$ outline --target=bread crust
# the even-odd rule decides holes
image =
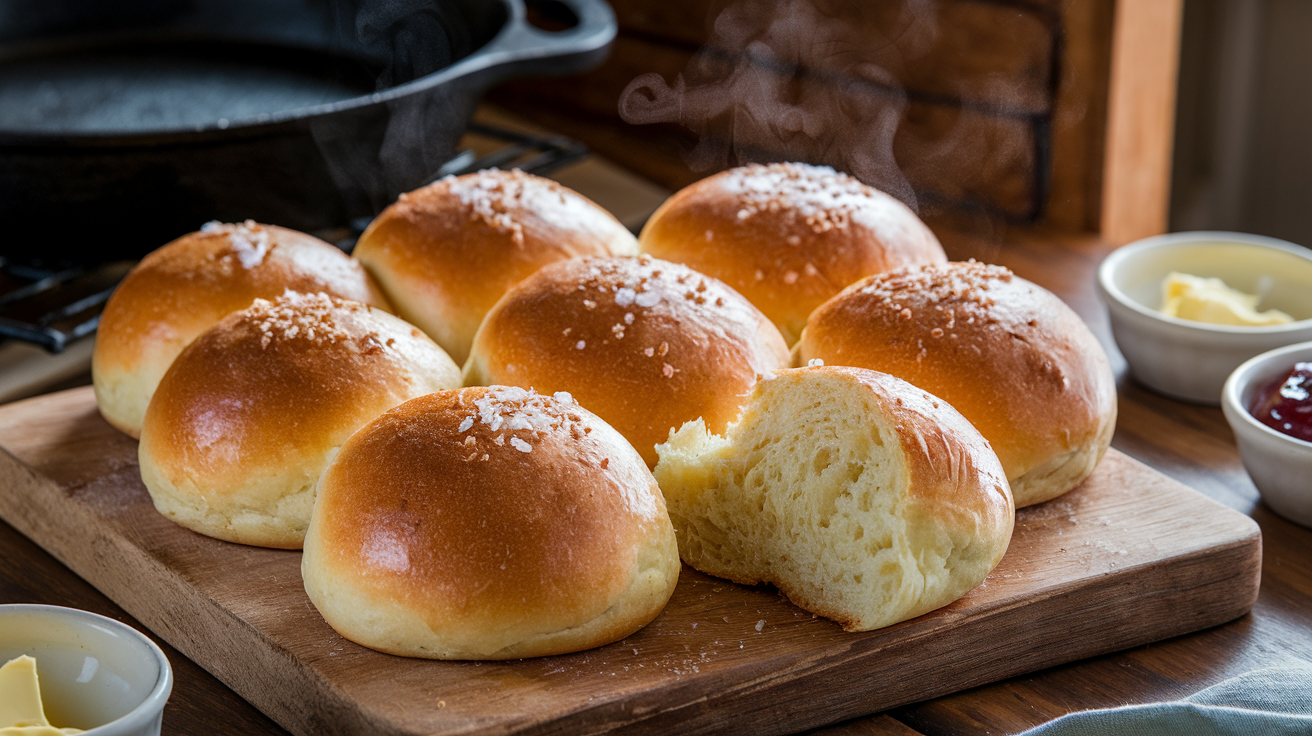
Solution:
[[[810,312],[848,285],[864,277],[904,265],[942,262],[947,259],[936,237],[911,210],[895,198],[829,168],[796,163],[741,166],[701,180],[676,193],[651,216],[640,235],[640,250],[659,258],[682,263],[717,278],[744,295],[776,324],[790,346],[796,342]]]
[[[274,299],[288,290],[306,293],[323,292],[391,311],[391,306],[361,265],[334,247],[310,235],[279,227],[248,222],[237,224],[208,223],[202,230],[178,238],[146,256],[123,280],[108,301],[100,319],[92,361],[93,384],[100,412],[112,426],[137,438],[148,403],[165,371],[185,346],[230,313],[248,307],[256,298]]]
[[[651,467],[656,462],[655,445],[665,440],[671,430],[700,415],[712,428],[721,429],[734,419],[757,377],[788,366],[790,358],[782,337],[763,314],[732,289],[685,266],[645,257],[631,258],[583,258],[550,264],[508,292],[489,314],[479,332],[464,372],[466,385],[515,385],[545,392],[566,391],[627,437]]]
[[[308,595],[334,628],[357,643],[394,654],[444,659],[502,659],[557,654],[598,646],[625,637],[654,618],[673,592],[681,564],[661,492],[639,456],[618,433],[567,397],[543,396],[508,386],[439,392],[409,401],[371,422],[347,442],[323,476],[302,563]]]
[[[1084,322],[1055,295],[1001,267],[970,261],[900,269],[856,283],[815,311],[796,349],[800,362],[819,358],[827,364],[858,366],[894,374],[953,404],[990,441],[1008,474],[1017,507],[1040,503],[1069,491],[1091,473],[1109,445],[1116,418],[1116,387],[1107,356]]]
[[[548,263],[579,256],[633,255],[637,252],[636,238],[609,213],[585,197],[553,181],[518,171],[487,170],[458,177],[448,177],[402,196],[375,219],[360,238],[354,254],[376,278],[403,317],[428,333],[460,364],[464,363],[477,328],[486,313],[509,288]]]
[[[686,425],[659,449],[662,460],[654,471],[669,504],[684,561],[697,569],[744,584],[773,583],[798,606],[837,621],[849,631],[870,630],[911,618],[946,605],[983,581],[1005,554],[1014,525],[1014,505],[1002,466],[981,434],[946,402],[893,376],[861,368],[821,366],[787,370],[757,385],[740,420],[721,437],[709,437],[700,424]]]
[[[355,430],[379,414],[412,397],[460,384],[458,367],[426,335],[400,319],[371,307],[321,294],[308,295],[291,292],[271,302],[263,300],[229,316],[187,346],[166,373],[146,413],[138,452],[143,479],[158,510],[182,525],[212,537],[259,546],[300,548],[309,520],[315,482],[333,454]]]

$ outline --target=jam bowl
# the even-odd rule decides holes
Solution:
[[[1118,248],[1105,259],[1098,270],[1098,288],[1108,307],[1113,336],[1135,379],[1153,391],[1179,400],[1212,405],[1221,403],[1222,388],[1228,376],[1249,357],[1283,346],[1312,340],[1312,250],[1285,241],[1248,234],[1221,232],[1183,232],[1149,238]],[[1295,319],[1292,323],[1258,326],[1219,325],[1179,318],[1160,312],[1163,282],[1172,271],[1205,278],[1220,278],[1231,288],[1261,297],[1258,309],[1280,309]]]
[[[1312,436],[1312,342],[1303,342],[1263,353],[1243,363],[1231,375],[1224,386],[1222,408],[1235,436],[1243,464],[1268,507],[1284,518],[1304,526],[1312,526],[1312,442],[1298,437]]]

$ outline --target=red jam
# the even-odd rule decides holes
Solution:
[[[1312,442],[1312,362],[1298,362],[1280,383],[1274,384],[1251,412],[1259,421],[1277,431],[1304,441]]]

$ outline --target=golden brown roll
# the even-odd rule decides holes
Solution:
[[[381,310],[319,294],[292,293],[272,301],[258,300],[247,309],[230,315],[186,347],[163,377],[146,413],[139,448],[140,473],[157,509],[181,525],[219,539],[260,546],[300,548],[310,518],[315,483],[337,449],[358,428],[385,411],[413,397],[459,385],[459,370],[440,348],[416,328]]]
[[[1014,523],[1014,506],[1000,462],[980,433],[947,403],[895,377],[859,368],[810,367],[783,371],[757,385],[740,419],[723,436],[709,433],[700,421],[687,424],[658,449],[661,459],[655,470],[677,533],[682,559],[699,570],[744,584],[773,583],[798,606],[840,622],[848,631],[864,631],[890,625],[949,604],[983,581],[1007,550]]]
[[[131,436],[138,437],[147,405],[161,377],[182,348],[230,313],[247,307],[257,298],[273,299],[288,290],[310,293],[323,292],[390,310],[390,305],[361,266],[333,246],[304,233],[248,221],[241,224],[208,223],[200,231],[183,236],[149,254],[126,277],[109,300],[100,319],[92,363],[93,382],[99,410],[109,423]]]
[[[638,251],[635,238],[612,215],[581,195],[553,181],[518,171],[487,170],[459,177],[448,177],[402,196],[374,220],[359,240],[354,254],[376,278],[403,318],[422,328],[461,365],[484,315],[509,288],[548,263],[579,256],[633,255]]]
[[[623,638],[655,618],[672,594],[680,568],[674,535],[660,491],[640,457],[617,432],[563,394],[551,397],[508,386],[440,392],[407,402],[372,421],[349,440],[323,475],[303,556],[302,573],[308,595],[334,630],[359,644],[393,654],[442,659],[504,659],[559,654],[598,646]]]
[[[686,421],[702,417],[713,431],[720,431],[735,418],[757,376],[788,366],[789,356],[784,341],[769,320],[741,296],[720,282],[683,266],[646,257],[573,259],[549,265],[508,292],[487,317],[475,340],[464,376],[466,385],[514,385],[546,392],[567,391],[631,441],[649,465],[656,464],[655,446]]]
[[[1049,500],[1075,487],[1091,473],[1110,443],[1117,411],[1114,379],[1107,357],[1084,322],[1056,296],[1000,267],[970,261],[909,268],[874,276],[852,286],[814,312],[796,349],[801,363],[818,358],[830,365],[860,366],[896,375],[951,403],[989,440],[1006,470],[1017,508]]]
[[[731,169],[688,186],[669,199],[651,217],[640,235],[640,249],[661,259],[679,262],[719,279],[744,295],[775,323],[790,346],[796,341],[811,311],[845,287],[869,275],[905,265],[943,262],[947,259],[935,235],[901,201],[832,169],[793,162]]]

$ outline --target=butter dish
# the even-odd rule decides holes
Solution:
[[[1225,232],[1181,232],[1144,239],[1113,251],[1098,268],[1098,288],[1109,310],[1112,333],[1133,377],[1151,390],[1173,398],[1201,404],[1220,405],[1223,385],[1232,371],[1252,356],[1289,344],[1312,340],[1312,250],[1281,240],[1254,235]],[[1161,313],[1162,282],[1173,272],[1223,280],[1230,288],[1259,296],[1258,310],[1278,309],[1295,318],[1291,323],[1259,326],[1218,325],[1183,319]]]
[[[53,726],[81,729],[85,736],[157,736],[161,730],[163,708],[172,689],[172,670],[160,648],[147,637],[119,621],[77,609],[41,605],[13,604],[0,606],[0,665],[27,654],[35,659],[44,711]],[[0,728],[14,724],[0,723]]]

